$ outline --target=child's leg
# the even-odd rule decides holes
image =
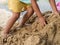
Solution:
[[[19,17],[20,13],[16,12],[18,13],[13,12],[13,14],[9,20],[8,21],[2,32],[2,36],[4,37],[5,36],[6,37],[9,32],[11,28],[15,22]]]
[[[30,6],[31,7],[27,7],[27,12],[23,18],[22,22],[18,24],[20,25],[18,26],[23,26],[28,19],[32,16],[34,12],[32,7]]]
[[[37,0],[31,0],[31,3],[34,10],[34,13],[35,11],[37,15],[42,26],[45,26],[46,25],[45,18],[43,17],[38,5],[36,1]]]
[[[52,7],[54,13],[58,15],[59,15],[56,5],[55,0],[49,0],[50,3]]]

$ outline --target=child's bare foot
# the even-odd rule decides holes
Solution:
[[[3,39],[7,38],[8,33],[6,33],[3,31],[1,32],[1,36]]]
[[[19,24],[13,28],[15,29],[13,30],[18,30],[24,26]]]
[[[31,25],[29,24],[25,24],[23,25],[18,25],[16,26],[16,30],[18,30],[25,26]]]
[[[2,39],[6,39],[8,37],[8,33],[5,33],[5,31],[1,31],[1,34],[0,35]]]
[[[5,33],[3,30],[0,35],[1,38],[4,43],[7,42],[7,38],[12,34]]]

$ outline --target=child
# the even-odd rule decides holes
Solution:
[[[34,10],[39,18],[41,24],[43,25],[47,24],[45,22],[45,20],[42,16],[42,13],[41,13],[37,4],[36,0],[31,0],[32,6]],[[57,15],[59,15],[58,11],[56,7],[55,0],[49,0],[50,3],[53,10],[53,13]]]
[[[2,33],[1,31],[1,36],[4,38],[6,38],[8,33],[9,33],[9,32],[11,28],[14,24],[17,19],[19,18],[20,14],[22,11],[22,10],[26,10],[27,12],[23,18],[23,21],[18,25],[23,26],[26,21],[28,20],[31,15],[33,15],[34,11],[30,3],[28,4],[29,3],[25,3],[21,0],[8,0],[8,6],[10,10],[11,10],[13,15],[11,17],[8,21],[5,27],[4,26]],[[29,0],[27,0],[27,1],[28,1]]]
[[[59,13],[56,6],[55,0],[49,0],[50,3],[53,10],[53,13],[57,15],[59,15]]]
[[[4,26],[4,29],[1,34],[2,34],[3,37],[6,37],[9,32],[11,28],[15,22],[19,17],[20,15],[21,10],[22,12],[22,8],[26,8],[24,9],[28,11],[27,12],[23,19],[22,23],[20,23],[20,26],[24,25],[24,24],[34,12],[35,11],[38,17],[40,22],[42,25],[42,26],[46,25],[46,23],[44,17],[43,18],[42,14],[39,9],[37,4],[36,0],[31,0],[31,2],[32,6],[22,2],[18,0],[9,0],[9,8],[11,9],[13,14],[11,18],[9,19],[7,24],[5,28]],[[58,15],[59,15],[59,14],[56,7],[55,2],[55,0],[49,0],[52,7],[54,13]],[[32,7],[33,7],[33,8],[32,9]]]
[[[31,0],[32,6],[34,10],[37,14],[38,16],[41,15],[42,15],[40,11],[36,2],[36,0]],[[49,0],[50,3],[53,10],[53,14],[54,13],[58,15],[59,15],[59,13],[56,7],[55,0]],[[39,12],[39,13],[38,14],[38,12]],[[43,21],[42,22],[43,24]]]

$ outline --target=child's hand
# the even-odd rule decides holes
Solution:
[[[59,16],[59,12],[54,12],[55,15]]]
[[[45,26],[46,25],[45,18],[44,17],[40,17],[39,20],[42,26]]]

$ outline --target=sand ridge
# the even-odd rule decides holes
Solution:
[[[12,28],[13,30],[11,31],[11,35],[8,37],[6,42],[3,42],[0,37],[0,45],[60,45],[60,16],[57,16],[57,15],[53,14],[51,12],[45,12],[43,15],[45,17],[48,24],[45,27],[42,27],[41,24],[40,24],[36,15],[33,15],[26,23],[32,24],[31,25],[25,26],[23,28],[20,28],[19,30],[14,30],[14,28]],[[13,30],[14,30],[14,31]]]

